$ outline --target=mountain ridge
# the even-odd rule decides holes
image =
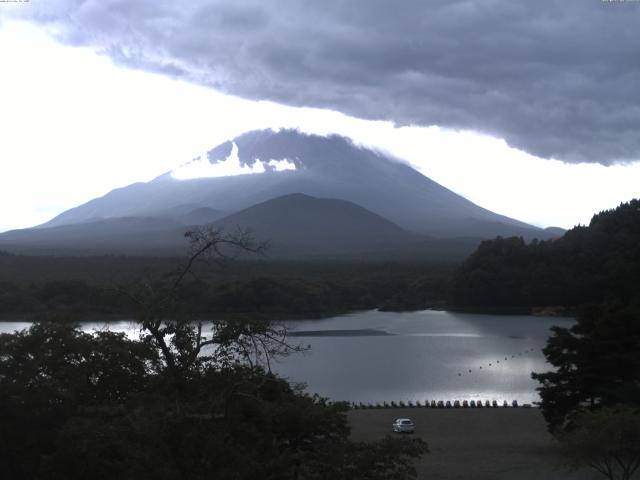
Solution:
[[[412,238],[423,246],[440,251],[443,240],[450,242],[456,252],[460,242],[466,244],[500,236],[521,236],[526,239],[555,237],[558,229],[543,229],[491,212],[448,190],[404,163],[377,151],[357,146],[349,139],[336,135],[326,137],[304,134],[294,130],[248,132],[208,151],[204,165],[223,169],[229,166],[236,172],[254,171],[258,173],[178,180],[168,172],[146,183],[140,182],[113,190],[105,195],[68,210],[36,228],[0,233],[0,245],[15,248],[37,245],[42,248],[64,245],[70,248],[98,247],[101,251],[112,247],[117,250],[136,244],[136,253],[144,249],[144,240],[149,248],[175,250],[177,232],[185,227],[210,223],[229,226],[233,219],[242,217],[249,227],[259,226],[266,236],[279,239],[280,245],[289,245],[294,251],[305,251],[300,245],[307,243],[307,250],[332,255],[344,250],[356,254],[348,239],[367,238],[370,245],[357,242],[361,251],[381,251],[381,238]],[[278,202],[284,202],[297,218],[297,226],[286,222],[276,229]],[[332,230],[343,230],[342,247],[333,241],[338,237],[325,237],[331,248],[325,248],[316,240]],[[302,204],[311,202],[310,198],[316,199],[310,219],[305,219]],[[308,239],[296,238],[298,226],[304,223]],[[393,251],[399,245],[393,240],[388,250]],[[266,218],[271,218],[272,226],[265,225]],[[369,234],[359,234],[357,225]]]
[[[294,193],[268,200],[226,216],[208,225],[232,233],[235,229],[249,230],[256,240],[266,240],[270,245],[266,256],[276,259],[331,258],[336,259],[403,259],[457,260],[466,257],[475,247],[481,239],[436,239],[406,231],[388,220],[351,202],[335,199],[322,199],[299,193]],[[0,247],[18,253],[68,253],[74,251],[86,254],[121,253],[155,255],[179,255],[185,252],[188,245],[184,233],[200,225],[188,225],[173,221],[169,223],[156,217],[118,217],[38,229],[17,230],[0,235]]]
[[[42,226],[46,227],[70,223],[97,216],[153,216],[165,209],[174,207],[177,201],[229,212],[234,212],[269,199],[291,193],[302,192],[316,197],[348,200],[384,217],[406,229],[419,233],[441,237],[462,236],[479,236],[490,238],[496,235],[522,235],[528,238],[536,236],[546,237],[544,230],[492,212],[476,205],[433,181],[409,166],[375,151],[357,146],[347,138],[335,135],[327,137],[303,134],[296,130],[247,132],[231,141],[238,145],[238,159],[241,165],[249,165],[259,159],[288,159],[296,165],[296,170],[185,180],[176,180],[169,174],[164,174],[147,183],[137,183],[114,190],[105,195],[62,213]],[[228,141],[208,151],[209,162],[218,162],[230,150]]]

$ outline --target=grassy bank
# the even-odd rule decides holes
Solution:
[[[539,409],[513,409],[509,408],[485,409],[374,409],[352,410],[347,414],[352,431],[352,439],[359,441],[377,440],[391,433],[391,424],[395,418],[407,417],[412,419],[416,425],[416,434],[429,443],[430,452],[417,463],[418,479],[433,480],[590,480],[599,478],[590,471],[570,472],[564,469],[553,438],[546,430],[546,425]]]

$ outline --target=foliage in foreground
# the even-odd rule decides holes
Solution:
[[[626,407],[620,408],[607,408],[597,411],[584,412],[576,418],[576,426],[570,431],[559,436],[564,458],[569,466],[573,468],[579,468],[587,466],[597,471],[610,480],[629,480],[640,467],[640,410]]]
[[[5,479],[129,478],[133,479],[268,478],[278,479],[369,478],[412,478],[413,460],[427,451],[423,441],[390,439],[370,444],[349,442],[344,404],[328,404],[324,399],[298,392],[286,382],[260,368],[237,364],[220,367],[210,363],[194,368],[177,385],[156,351],[148,342],[128,340],[124,335],[104,332],[90,335],[73,326],[57,323],[36,323],[28,331],[0,337],[0,463]]]
[[[191,318],[179,292],[197,260],[209,252],[217,259],[234,250],[259,251],[246,236],[226,236],[215,230],[189,233],[192,250],[184,267],[165,279],[164,284],[142,283],[126,292],[136,306],[141,339],[132,341],[121,334],[106,332],[87,334],[67,322],[36,322],[28,331],[0,335],[0,468],[5,479],[211,479],[415,479],[413,461],[428,450],[421,439],[390,439],[369,443],[350,442],[345,404],[330,404],[320,397],[307,395],[268,371],[270,357],[293,353],[299,349],[287,342],[286,332],[263,320],[214,321],[210,328]]]
[[[533,378],[542,383],[539,388],[542,410],[551,431],[570,428],[575,416],[583,411],[624,404],[640,406],[640,310],[636,305],[623,306],[600,306],[587,309],[579,316],[575,325],[568,329],[554,326],[552,335],[543,351],[549,363],[555,367],[554,371],[532,374]]]

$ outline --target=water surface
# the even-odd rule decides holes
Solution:
[[[531,371],[543,372],[550,369],[541,352],[549,335],[549,328],[554,325],[569,327],[574,323],[573,319],[549,317],[480,315],[427,310],[401,313],[369,311],[317,320],[289,321],[287,325],[295,335],[290,337],[291,342],[311,346],[308,352],[287,357],[272,364],[274,370],[294,382],[306,382],[309,391],[337,400],[361,402],[446,400],[465,399],[530,402],[538,400],[536,388],[539,384],[530,378]],[[86,331],[105,329],[124,332],[133,337],[138,334],[137,324],[127,320],[113,322],[89,322],[82,325]],[[29,327],[29,322],[2,322],[0,333]]]
[[[326,319],[288,322],[289,327],[298,334],[294,339],[312,348],[308,353],[277,362],[274,369],[292,381],[306,382],[310,391],[332,398],[360,402],[465,399],[530,402],[538,400],[537,384],[530,376],[532,371],[546,371],[550,369],[541,351],[547,340],[552,325],[569,326],[574,323],[573,319],[549,317],[480,315],[427,310],[419,312],[397,313],[369,311]],[[340,335],[340,330],[363,330],[363,335]],[[304,336],[305,331],[314,332],[312,336]],[[317,334],[323,330],[329,333],[325,336]],[[383,334],[372,335],[373,331]]]

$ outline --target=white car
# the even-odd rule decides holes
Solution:
[[[415,429],[415,425],[410,419],[404,418],[397,418],[392,425],[393,432],[398,433],[414,433]]]

